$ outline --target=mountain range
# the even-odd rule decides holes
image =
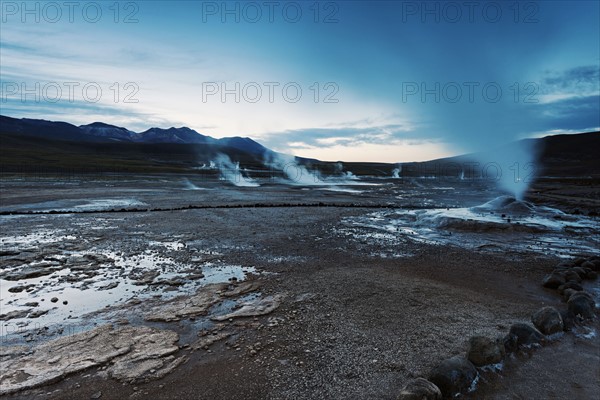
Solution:
[[[27,118],[19,119],[0,115],[0,132],[4,134],[15,134],[32,137],[63,141],[102,143],[139,143],[156,144],[160,143],[183,144],[201,144],[222,147],[230,147],[254,154],[262,155],[269,150],[250,138],[234,137],[216,139],[199,133],[187,127],[162,129],[154,127],[142,132],[136,132],[120,127],[100,122],[77,126],[64,122],[57,122]]]
[[[208,163],[223,155],[239,163],[241,167],[251,169],[256,176],[269,173],[270,169],[264,159],[278,154],[250,138],[244,137],[215,138],[201,134],[187,127],[162,129],[151,128],[143,132],[134,132],[125,128],[99,122],[78,126],[62,122],[0,116],[0,171],[4,173],[19,172],[58,172],[68,170],[148,173],[161,172],[189,173],[196,171],[200,165]],[[600,158],[597,153],[600,146],[600,131],[579,134],[555,135],[537,139],[527,139],[511,143],[506,146],[533,146],[539,149],[539,171],[545,176],[579,177],[590,177],[600,180]],[[402,163],[402,176],[422,176],[424,171],[436,171],[440,165],[455,165],[483,159],[482,154],[463,155],[424,162]],[[344,169],[358,175],[390,176],[399,164],[370,162],[343,162]],[[296,162],[312,168],[318,168],[323,174],[334,173],[339,170],[338,163],[295,157]],[[456,169],[447,168],[445,173],[456,174]]]

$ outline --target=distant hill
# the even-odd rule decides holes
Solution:
[[[224,154],[245,168],[252,169],[254,174],[269,173],[270,167],[264,164],[265,157],[276,153],[250,138],[236,137],[217,139],[199,133],[189,128],[152,128],[142,132],[134,132],[124,128],[100,122],[79,126],[66,123],[32,119],[18,119],[0,115],[0,170],[5,173],[24,172],[62,171],[66,169],[81,171],[134,172],[190,172]],[[528,139],[506,145],[515,149],[533,144],[539,150],[540,174],[553,176],[600,177],[600,158],[597,154],[600,147],[600,132],[549,136],[539,139]],[[461,165],[483,159],[493,159],[494,153],[493,149],[489,154],[470,154],[417,163],[392,164],[388,163],[344,162],[344,169],[358,175],[391,176],[394,169],[401,165],[403,177],[430,175],[460,176]],[[295,157],[296,162],[318,169],[326,174],[338,171],[337,163]]]
[[[535,149],[537,151],[536,176],[570,177],[600,177],[600,159],[599,155],[600,143],[600,132],[590,132],[588,133],[553,135],[535,139],[526,139],[505,145],[500,148],[480,153],[469,154],[421,162],[402,163],[402,176],[456,176],[462,173],[469,173],[469,166],[482,160],[494,161],[497,153],[509,154],[516,153],[523,148]]]

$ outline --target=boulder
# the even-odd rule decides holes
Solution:
[[[590,270],[586,272],[586,279],[591,280],[596,280],[598,277],[598,273],[590,269]]]
[[[566,281],[563,275],[561,274],[553,273],[548,275],[543,279],[542,284],[544,287],[552,289],[556,289],[560,286],[566,283]]]
[[[580,267],[575,267],[570,270],[580,275],[579,276],[581,280],[586,279],[586,272],[584,268]]]
[[[579,257],[574,260],[573,259],[573,264],[577,265],[575,266],[579,266],[581,265],[587,261],[587,259],[583,257]]]
[[[561,317],[563,321],[563,327],[564,331],[570,331],[575,327],[575,323],[576,317],[573,313],[567,310],[564,310],[559,313],[561,313]]]
[[[455,356],[444,361],[434,369],[431,374],[430,379],[440,390],[444,397],[455,397],[457,394],[466,392],[470,389],[478,375],[477,370],[473,364],[462,356]]]
[[[590,319],[594,317],[595,313],[595,301],[592,296],[585,292],[578,292],[572,295],[571,295],[567,303],[569,311],[585,319]]]
[[[500,341],[481,336],[474,336],[469,341],[469,348],[467,354],[467,359],[476,366],[480,366],[499,363],[505,355],[505,351],[504,344]]]
[[[442,395],[440,389],[436,385],[429,381],[423,378],[417,378],[407,383],[401,391],[398,400],[442,400]]]
[[[509,333],[517,337],[517,346],[530,346],[542,343],[543,338],[543,334],[536,329],[532,326],[524,323],[516,323],[511,326]]]
[[[512,353],[517,351],[518,349],[518,339],[516,335],[512,334],[509,333],[502,338],[502,341],[506,352],[508,353]]]
[[[572,270],[565,272],[565,280],[568,282],[572,281],[575,282],[579,283],[582,280],[579,274],[573,270]]]
[[[591,261],[587,261],[582,264],[581,263],[581,267],[590,269],[593,271],[600,272],[600,262],[597,260],[589,260]]]
[[[578,293],[579,292],[573,289],[567,289],[563,291],[562,295],[565,302],[567,302],[572,295],[576,293]]]
[[[576,291],[583,291],[583,287],[578,283],[571,281],[569,282],[568,282],[564,285],[562,285],[562,291],[569,289],[572,289]]]
[[[564,327],[562,318],[560,312],[556,308],[552,307],[544,307],[536,311],[532,316],[532,321],[535,327],[542,333],[548,335],[560,332],[562,332]]]

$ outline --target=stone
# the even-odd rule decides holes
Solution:
[[[575,266],[579,266],[581,265],[587,261],[586,258],[582,257],[579,257],[574,260],[573,259],[573,264],[577,265]]]
[[[30,313],[31,309],[24,309],[20,310],[15,310],[4,314],[0,314],[0,321],[7,321],[13,319],[25,318]]]
[[[598,277],[598,273],[590,269],[590,270],[586,272],[586,278],[584,279],[592,280],[596,280]]]
[[[92,394],[90,398],[93,399],[100,399],[102,397],[102,393],[103,392],[99,391]]]
[[[517,323],[512,325],[509,332],[517,337],[517,346],[529,346],[536,345],[541,343],[544,337],[542,333],[532,326],[524,323]]]
[[[180,350],[176,344],[179,339],[178,333],[168,330],[163,330],[142,326],[133,327],[129,326],[116,329],[111,325],[107,324],[85,332],[61,337],[41,344],[24,353],[18,348],[14,351],[3,349],[2,368],[0,372],[0,396],[9,394],[37,387],[61,380],[70,375],[92,368],[106,366],[106,371],[109,376],[127,382],[156,378],[160,378],[184,361],[185,357],[174,358],[173,354]],[[154,369],[155,373],[151,374],[150,369]]]
[[[31,265],[28,265],[23,268],[16,270],[9,271],[4,273],[0,273],[0,279],[4,279],[10,281],[19,281],[23,280],[36,278],[52,274],[52,273],[61,269],[60,263],[50,262],[43,262]]]
[[[236,285],[231,289],[221,293],[221,296],[226,297],[236,297],[254,291],[259,290],[260,286],[259,282],[255,281],[248,281]]]
[[[561,310],[561,317],[563,321],[563,327],[564,331],[571,331],[575,326],[576,316],[571,312],[567,310]]]
[[[270,296],[263,298],[259,298],[243,303],[241,308],[227,314],[210,318],[217,321],[224,321],[233,318],[258,316],[265,315],[270,313],[279,307],[283,295],[276,295],[274,296]]]
[[[202,315],[206,313],[211,306],[219,302],[220,298],[219,293],[226,288],[227,284],[211,284],[200,288],[193,296],[181,296],[173,299],[165,303],[162,303],[144,316],[145,321],[162,322],[167,322],[176,321],[193,316]]]
[[[31,312],[30,312],[28,316],[28,318],[38,318],[43,315],[47,314],[50,311],[48,310],[35,310]]]
[[[467,359],[476,366],[481,366],[491,364],[496,364],[502,361],[505,355],[505,351],[504,344],[500,341],[491,339],[483,336],[475,336],[470,338],[469,343],[469,347],[467,353]]]
[[[566,282],[572,281],[575,282],[580,283],[582,279],[581,278],[579,274],[573,270],[572,270],[565,272],[565,278]]]
[[[580,279],[584,280],[586,276],[586,272],[584,268],[580,267],[575,267],[571,269],[571,270],[579,275]]]
[[[560,286],[566,283],[565,277],[564,276],[560,274],[553,273],[548,275],[542,280],[542,285],[547,288],[556,289]]]
[[[549,307],[544,307],[536,311],[532,316],[532,321],[535,327],[542,333],[546,335],[562,332],[564,329],[563,321],[560,312],[556,308],[547,306]]]
[[[505,350],[508,353],[512,353],[517,351],[518,349],[518,339],[516,335],[510,333],[506,335],[502,339]]]
[[[572,289],[576,291],[583,291],[583,287],[578,283],[571,281],[563,285],[561,291],[567,290],[568,289]]]
[[[588,268],[596,272],[600,272],[600,262],[588,261],[587,261],[582,264],[581,265],[582,268]]]
[[[423,378],[417,378],[412,380],[405,385],[401,391],[398,400],[442,400],[442,394],[439,388],[433,383]]]
[[[564,289],[562,296],[563,294],[563,299],[567,302],[572,295],[579,292],[573,289],[566,289],[565,291]]]
[[[460,393],[464,393],[470,390],[478,374],[477,370],[473,364],[462,356],[455,356],[444,361],[433,370],[430,377],[430,381],[434,383],[440,390],[444,397],[454,397]]]
[[[109,290],[118,287],[119,283],[118,281],[114,281],[98,287],[97,290],[100,291]]]
[[[592,319],[595,314],[595,302],[592,296],[585,292],[578,292],[572,295],[571,295],[567,303],[569,311],[573,313],[574,315],[579,316],[585,319]]]
[[[58,302],[58,298],[56,297],[52,297],[50,301],[53,303],[54,303]]]

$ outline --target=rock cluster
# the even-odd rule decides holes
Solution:
[[[478,368],[490,365],[501,363],[507,353],[515,352],[522,348],[530,348],[544,344],[548,335],[554,335],[570,329],[576,319],[584,320],[594,318],[596,313],[595,300],[581,285],[582,281],[597,279],[600,268],[600,256],[586,259],[582,258],[559,264],[551,273],[544,277],[542,283],[544,287],[557,290],[567,303],[567,310],[562,311],[550,306],[543,307],[533,313],[531,317],[532,325],[525,323],[516,323],[511,326],[509,332],[502,338],[493,339],[482,336],[470,337],[466,357],[456,356],[445,360],[432,370],[429,379],[419,378],[412,380],[406,384],[400,393],[399,400],[435,400],[443,398],[453,398],[461,394],[473,390],[479,375]]]
[[[594,297],[585,291],[582,285],[582,281],[587,280],[594,280],[598,278],[598,273],[600,270],[600,257],[595,256],[588,258],[578,258],[572,261],[566,261],[561,263],[549,274],[544,277],[542,281],[542,285],[547,288],[557,290],[567,304],[567,314],[562,319],[572,320],[576,318],[583,319],[591,319],[595,317],[596,310]],[[543,328],[550,328],[553,332],[560,332],[558,318],[554,312],[551,316],[546,310],[543,314],[537,315],[537,319],[538,323],[548,325]],[[568,327],[563,323],[563,328]]]

